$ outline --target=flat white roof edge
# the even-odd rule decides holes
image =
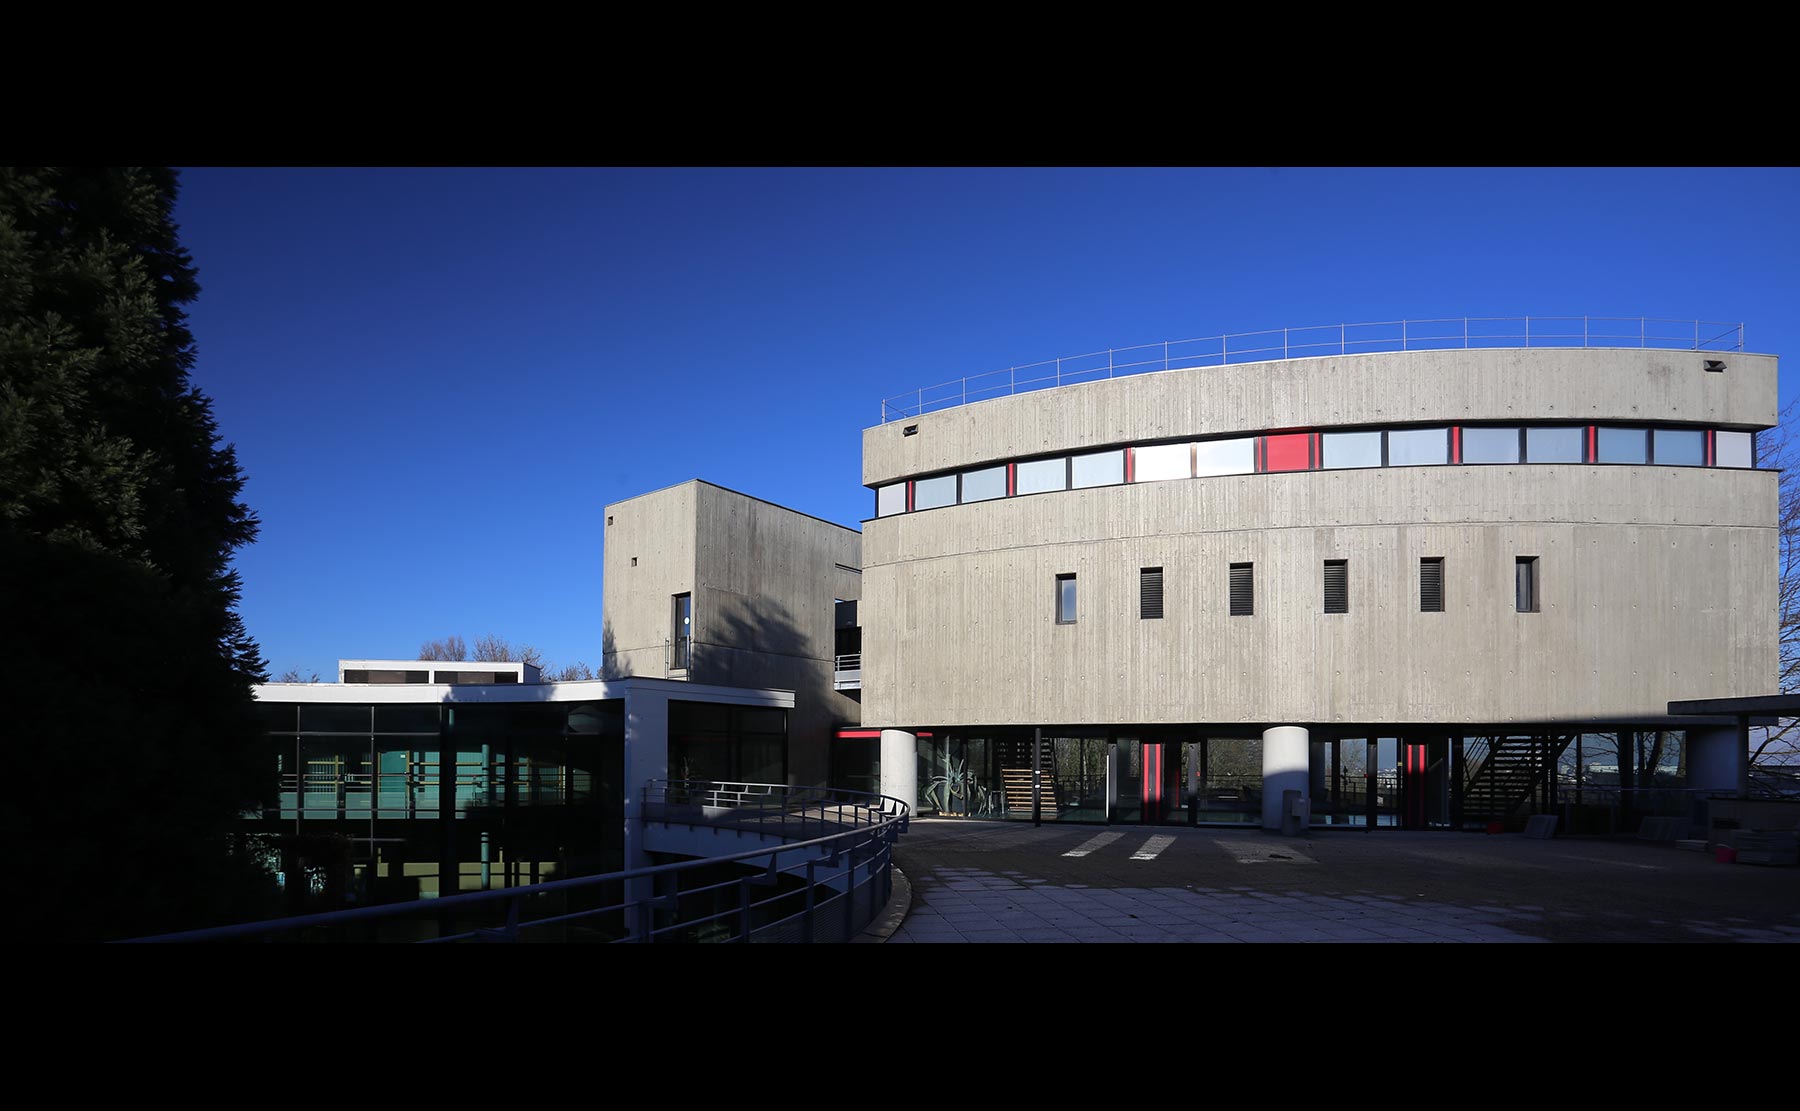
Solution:
[[[741,688],[648,677],[628,677],[614,680],[589,680],[527,684],[394,684],[270,683],[253,685],[253,692],[258,701],[318,703],[506,703],[561,702],[621,698],[636,692],[664,693],[675,699],[790,709],[795,705],[794,691],[771,688]]]

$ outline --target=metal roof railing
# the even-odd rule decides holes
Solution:
[[[909,823],[910,805],[893,797],[844,789],[694,780],[658,781],[643,786],[643,823],[738,830],[778,838],[781,844],[652,867],[402,903],[377,905],[135,939],[137,943],[327,941],[500,942],[537,941],[650,942],[690,941],[773,942],[850,941],[880,913],[892,894],[892,847]]]
[[[1153,343],[1059,358],[947,381],[882,400],[882,424],[979,401],[1034,390],[1171,369],[1188,369],[1248,362],[1395,351],[1527,347],[1626,347],[1705,351],[1743,351],[1745,324],[1668,318],[1580,316],[1527,316],[1386,321],[1279,329]]]

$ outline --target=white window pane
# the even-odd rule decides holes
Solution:
[[[1253,473],[1254,469],[1254,438],[1202,442],[1196,445],[1196,475],[1204,476]]]
[[[1659,429],[1654,431],[1654,460],[1659,465],[1704,466],[1704,433],[1699,430],[1679,430]]]
[[[1124,453],[1122,448],[1110,451],[1077,455],[1072,457],[1072,488],[1082,488],[1123,483],[1124,479]]]
[[[1434,465],[1445,464],[1448,460],[1448,432],[1446,427],[1388,432],[1388,457],[1390,466]]]
[[[1381,432],[1359,432],[1355,433],[1328,433],[1323,435],[1323,468],[1328,469],[1363,467],[1379,467],[1381,463]]]
[[[1462,462],[1467,463],[1519,463],[1519,429],[1515,427],[1499,428],[1474,428],[1464,427],[1462,434]]]
[[[1645,463],[1647,459],[1647,437],[1645,429],[1599,427],[1598,432],[1598,458],[1600,462],[1617,463]]]
[[[1140,482],[1191,477],[1191,446],[1184,443],[1136,448],[1134,452],[1133,471],[1133,481]]]
[[[1017,464],[1016,476],[1016,491],[1019,495],[1067,489],[1067,461],[1063,457]]]
[[[1546,428],[1528,428],[1527,433],[1527,461],[1534,463],[1563,462],[1581,463],[1585,461],[1585,429],[1581,427],[1550,427]]]
[[[1006,468],[1001,466],[964,472],[962,476],[962,502],[967,503],[1004,497],[1006,489]]]
[[[877,517],[900,514],[905,511],[905,483],[901,482],[877,488]]]
[[[914,510],[922,510],[956,504],[956,476],[950,475],[916,481],[914,492]]]
[[[1720,431],[1716,434],[1715,447],[1715,465],[1723,467],[1753,467],[1752,448],[1752,433]]]

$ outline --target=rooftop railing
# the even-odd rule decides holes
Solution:
[[[784,785],[681,780],[652,782],[643,787],[644,823],[737,830],[778,837],[786,843],[659,866],[405,903],[379,905],[136,939],[140,942],[409,941],[415,942],[624,941],[826,942],[851,940],[879,914],[892,894],[892,847],[909,822],[909,806],[899,799],[866,792]]]
[[[1397,351],[1527,347],[1627,347],[1703,351],[1743,351],[1744,324],[1645,317],[1527,316],[1496,318],[1451,318],[1373,322],[1279,329],[1139,345],[1053,359],[955,379],[882,400],[882,424],[983,400],[1048,388],[1164,370],[1220,366],[1234,363]]]

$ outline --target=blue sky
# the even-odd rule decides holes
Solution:
[[[176,216],[204,290],[189,315],[198,346],[195,382],[214,399],[223,436],[236,445],[262,538],[239,556],[245,619],[275,674],[296,667],[331,679],[337,657],[411,657],[427,638],[494,633],[538,647],[553,663],[600,662],[602,506],[696,476],[854,527],[873,510],[860,482],[860,430],[880,420],[880,398],[966,375],[1112,347],[1264,329],[1407,318],[1586,314],[1744,321],[1749,350],[1800,357],[1800,171],[1785,169],[267,169],[186,169]]]

